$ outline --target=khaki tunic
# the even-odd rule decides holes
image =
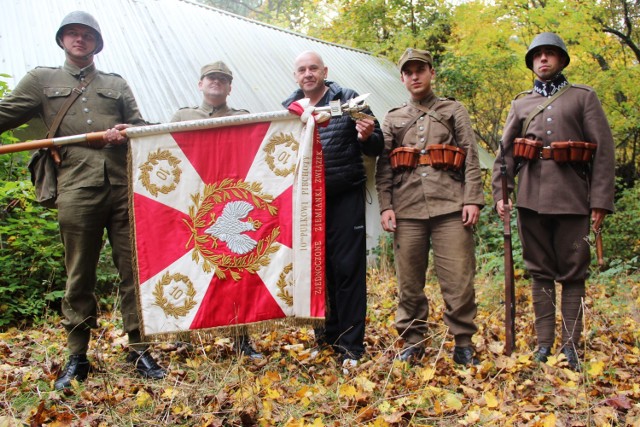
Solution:
[[[377,160],[376,183],[381,213],[388,209],[393,209],[397,218],[426,219],[462,210],[463,205],[473,204],[483,206],[484,202],[477,145],[468,114],[464,106],[453,100],[437,98],[432,92],[422,103],[433,111],[435,115],[428,115],[417,109],[412,101],[388,112],[382,125],[385,141],[384,153]],[[451,171],[439,170],[429,166],[418,166],[415,170],[398,173],[392,172],[388,154],[401,143],[395,137],[417,114],[422,114],[421,118],[415,122],[405,134],[402,146],[423,148],[427,145],[436,144],[456,145],[466,151],[464,175]],[[455,131],[454,136],[444,122]]]
[[[477,146],[468,114],[463,105],[453,100],[439,98],[431,93],[420,103],[431,111],[427,115],[412,101],[388,112],[382,126],[385,141],[384,152],[377,160],[376,183],[381,212],[393,208],[397,221],[394,236],[394,251],[399,290],[399,299],[396,317],[396,329],[405,340],[406,346],[414,345],[423,346],[428,327],[429,303],[424,291],[429,250],[433,248],[435,268],[445,305],[444,320],[454,337],[457,346],[470,346],[472,336],[477,330],[474,320],[477,310],[474,287],[475,263],[475,247],[472,227],[463,227],[461,213],[464,205],[484,205]],[[467,153],[463,171],[454,172],[420,165],[414,170],[396,173],[391,169],[388,154],[399,145],[421,148],[431,144],[447,144],[461,147]],[[408,129],[402,141],[398,141],[397,134],[419,114],[419,119]]]
[[[247,110],[230,108],[226,103],[218,107],[214,107],[203,101],[199,107],[186,107],[179,110],[172,117],[171,122],[178,122],[182,121],[206,119],[229,116],[240,115],[250,113]]]

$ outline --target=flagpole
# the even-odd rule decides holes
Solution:
[[[128,137],[136,137],[214,128],[228,126],[233,126],[263,122],[270,122],[290,119],[299,115],[286,110],[281,110],[270,112],[248,114],[213,118],[131,127],[120,131],[121,135]],[[0,146],[0,155],[43,148],[49,148],[53,147],[86,142],[100,141],[104,138],[105,131],[30,141]],[[348,114],[356,120],[361,110],[368,108],[367,104],[356,104],[352,101],[342,105],[313,108],[311,114],[330,112],[332,116]],[[297,101],[304,109],[308,104],[307,99]],[[360,98],[367,97],[363,94]]]

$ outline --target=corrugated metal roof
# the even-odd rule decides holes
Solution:
[[[292,75],[294,58],[303,50],[314,50],[321,54],[329,70],[329,78],[360,93],[372,93],[367,101],[380,119],[388,109],[404,101],[407,96],[393,63],[364,52],[335,45],[263,24],[186,0],[2,0],[3,23],[0,27],[0,72],[10,74],[17,81],[29,70],[39,65],[58,66],[64,61],[64,54],[55,42],[55,33],[63,17],[72,10],[84,10],[95,16],[101,26],[105,47],[96,57],[96,65],[102,71],[119,73],[130,83],[145,119],[154,122],[166,122],[179,107],[200,105],[201,95],[197,88],[200,66],[222,59],[234,72],[233,88],[229,100],[230,105],[257,113],[282,109],[280,103],[297,87]]]
[[[200,66],[218,60],[224,61],[234,73],[233,90],[228,100],[231,106],[257,112],[280,110],[282,101],[297,87],[293,78],[293,61],[301,51],[312,50],[319,52],[329,69],[329,78],[360,93],[372,93],[367,102],[380,121],[389,109],[406,101],[407,94],[394,64],[384,58],[376,57],[366,52],[330,43],[281,29],[187,0],[1,0],[3,21],[0,30],[0,72],[11,75],[10,88],[31,69],[37,66],[58,66],[64,62],[64,54],[55,41],[55,34],[63,17],[72,10],[84,10],[94,15],[100,24],[105,46],[95,59],[97,67],[103,71],[118,73],[126,79],[132,88],[144,117],[151,122],[167,122],[178,108],[200,105],[201,95],[197,88]],[[493,161],[489,154],[481,150],[482,167],[490,167]]]
[[[104,41],[104,49],[94,60],[101,71],[119,73],[129,82],[145,120],[157,123],[168,122],[177,108],[200,105],[202,97],[197,87],[201,65],[222,59],[234,73],[232,92],[227,102],[233,107],[246,109],[254,113],[281,110],[281,103],[297,86],[293,78],[293,62],[298,53],[312,49],[322,56],[329,70],[329,79],[360,93],[371,93],[367,102],[380,121],[389,109],[406,101],[407,94],[394,63],[365,52],[330,43],[267,25],[187,0],[0,0],[2,8],[2,24],[0,28],[0,73],[10,74],[9,86],[13,87],[29,70],[38,66],[60,66],[64,61],[64,54],[55,41],[55,34],[64,16],[74,10],[83,10],[92,14],[100,24]],[[371,159],[367,159],[368,177],[367,186],[371,195],[367,218],[368,248],[374,247],[381,232]],[[489,154],[481,150],[481,165],[489,167],[494,163]]]

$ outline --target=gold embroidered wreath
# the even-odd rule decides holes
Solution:
[[[287,280],[287,275],[291,272],[293,268],[292,264],[287,264],[289,265],[285,266],[279,277],[277,284],[278,292],[277,296],[289,307],[293,306],[293,297],[290,292],[286,289],[292,282]]]
[[[141,173],[140,180],[149,193],[156,197],[157,197],[158,193],[167,194],[175,189],[180,181],[182,171],[178,166],[182,161],[170,154],[170,151],[158,149],[155,153],[149,153],[146,162],[139,167]],[[162,171],[168,176],[173,176],[172,184],[159,186],[152,182],[150,174],[154,170],[154,166],[158,166],[160,161],[166,161],[171,167],[171,171]]]
[[[230,274],[233,280],[238,281],[243,270],[254,275],[259,268],[269,264],[271,254],[278,251],[274,244],[280,233],[280,227],[275,227],[267,237],[259,240],[255,249],[246,255],[240,256],[233,256],[217,253],[218,239],[211,235],[199,234],[198,230],[209,225],[207,218],[214,206],[229,200],[243,200],[248,201],[260,209],[267,210],[272,217],[277,214],[278,208],[272,205],[273,199],[272,195],[262,194],[262,186],[256,182],[245,182],[241,180],[225,179],[221,182],[206,185],[202,194],[191,194],[193,205],[189,207],[189,220],[183,220],[191,232],[191,236],[185,247],[188,247],[193,240],[194,250],[192,256],[193,261],[198,262],[202,259],[203,263],[202,267],[205,272],[211,272],[214,267],[216,276],[222,280],[226,279],[225,271]],[[261,225],[259,221],[253,221],[257,226]],[[208,242],[211,247],[206,246]]]
[[[176,318],[186,316],[196,305],[195,297],[196,295],[196,291],[192,283],[188,277],[179,273],[172,274],[172,275],[167,272],[155,286],[153,293],[155,300],[155,304],[159,306],[166,314]],[[171,303],[166,297],[164,291],[165,287],[171,284],[173,282],[183,282],[186,286],[186,297],[182,306],[177,306]]]
[[[275,159],[274,155],[278,146],[282,145],[290,148],[292,152],[297,152],[299,144],[292,134],[284,134],[282,132],[270,138],[269,143],[265,146],[264,150],[267,154],[264,160],[275,175],[285,177],[295,172],[295,161],[290,162],[291,164],[288,169],[278,168],[275,163]]]

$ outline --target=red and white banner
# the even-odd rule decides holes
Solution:
[[[152,335],[248,324],[289,317],[308,319],[324,319],[324,177],[321,147],[313,118],[306,125],[299,117],[283,111],[273,120],[267,121],[259,114],[128,129],[131,151],[131,211],[134,240],[134,264],[139,286],[139,302],[144,335]]]

